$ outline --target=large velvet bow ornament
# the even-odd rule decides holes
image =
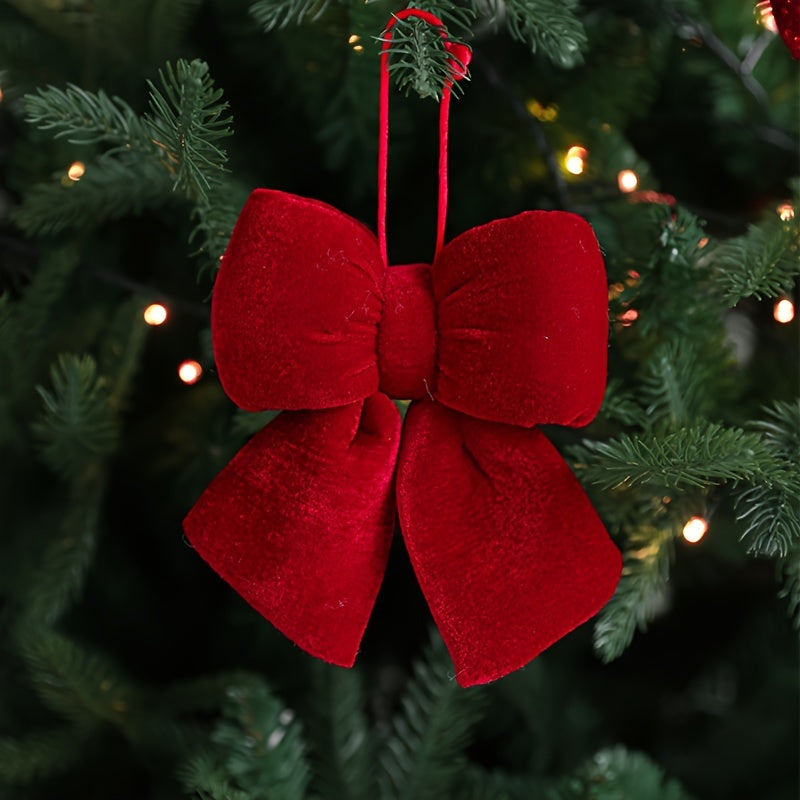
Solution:
[[[620,575],[621,557],[570,469],[536,425],[546,423],[576,426],[588,423],[600,407],[606,376],[607,305],[604,266],[594,234],[584,219],[568,213],[533,211],[471,229],[443,247],[432,263],[384,267],[376,237],[362,223],[323,203],[276,191],[255,190],[241,213],[217,277],[212,304],[213,345],[220,379],[227,394],[244,410],[287,409],[248,443],[210,485],[185,520],[186,535],[203,558],[254,607],[307,652],[340,666],[352,666],[385,570],[397,512],[413,568],[454,663],[457,681],[464,686],[491,681],[521,666],[598,611],[612,593]],[[413,399],[403,422],[391,397]]]

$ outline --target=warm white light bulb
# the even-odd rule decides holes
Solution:
[[[788,324],[795,318],[795,307],[793,301],[788,298],[782,298],[774,304],[773,311],[773,316],[776,321],[782,324]]]
[[[588,151],[583,146],[575,145],[568,149],[564,163],[566,169],[570,174],[579,175],[584,172],[586,159],[588,155]]]
[[[792,205],[788,203],[784,203],[777,207],[777,212],[779,216],[782,221],[789,221],[793,219],[795,215],[794,209]]]
[[[627,169],[619,172],[617,177],[618,179],[618,186],[621,192],[628,193],[632,192],[638,187],[638,176],[633,170]]]
[[[85,165],[79,161],[75,161],[68,167],[67,174],[70,180],[78,182],[85,173]]]
[[[167,320],[168,314],[166,307],[159,303],[155,303],[147,306],[143,313],[144,320],[148,325],[155,326],[161,325]]]
[[[707,520],[700,516],[692,516],[685,524],[682,531],[682,534],[685,540],[690,543],[698,543],[705,535],[709,528]]]
[[[202,367],[197,361],[191,360],[186,360],[179,365],[178,370],[178,374],[181,381],[189,385],[195,384],[200,378],[203,372]]]

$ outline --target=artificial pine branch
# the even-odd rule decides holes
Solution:
[[[606,664],[619,657],[631,643],[636,629],[644,630],[663,605],[663,599],[671,561],[673,536],[670,531],[642,526],[632,538],[628,549],[625,554],[622,577],[615,593],[600,613],[594,628],[594,649]]]
[[[578,6],[577,0],[470,0],[477,14],[488,13],[490,23],[496,28],[503,22],[513,38],[528,45],[532,53],[540,52],[560,67],[568,68],[576,66],[583,62],[583,52],[587,45],[586,32],[576,14]]]
[[[312,762],[315,767],[312,789],[326,800],[376,800],[377,790],[375,779],[372,739],[364,713],[365,700],[359,672],[336,668],[320,663],[314,665],[314,676],[308,732]]]
[[[382,796],[388,800],[436,800],[446,797],[463,763],[463,750],[469,741],[472,729],[479,718],[484,699],[481,688],[460,689],[452,676],[452,664],[438,636],[434,635],[422,658],[415,663],[413,677],[402,700],[402,711],[394,720],[392,733],[384,744],[380,755]]]
[[[249,11],[258,24],[267,32],[285,27],[290,24],[300,24],[306,20],[317,21],[329,6],[330,0],[258,0],[251,4]]]
[[[163,150],[162,158],[166,167],[175,173],[175,189],[184,191],[189,197],[205,198],[209,190],[217,181],[227,159],[227,153],[216,143],[231,135],[231,116],[227,113],[228,104],[222,100],[222,89],[215,89],[206,63],[199,60],[188,62],[180,59],[174,67],[168,62],[164,71],[159,72],[163,91],[149,80],[151,114],[146,117],[155,145]]]
[[[800,274],[800,260],[797,253],[800,242],[800,220],[782,220],[776,215],[771,215],[756,226],[751,226],[745,235],[728,240],[717,247],[711,256],[712,278],[717,291],[722,291],[727,304],[732,307],[747,296],[761,299],[765,297],[777,297],[790,291]]]
[[[600,751],[576,771],[574,775],[561,782],[559,786],[547,793],[546,800],[619,800],[626,798],[641,800],[690,800],[690,796],[676,780],[667,778],[663,769],[642,753],[632,752],[621,746]]]
[[[760,436],[737,428],[727,428],[717,423],[704,421],[661,435],[654,433],[621,436],[607,441],[584,440],[581,446],[571,449],[583,480],[606,489],[648,483],[668,488],[682,486],[706,487],[729,481],[741,481],[769,471],[773,464],[773,459]]]
[[[186,789],[199,793],[201,797],[256,800],[301,800],[306,796],[309,778],[302,732],[293,712],[285,707],[259,679],[251,678],[228,690],[228,701],[223,708],[224,718],[216,726],[205,751],[189,759],[181,768],[180,777]]]

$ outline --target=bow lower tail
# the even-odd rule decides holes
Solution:
[[[384,395],[376,394],[363,401],[331,410],[283,413],[254,437],[211,483],[184,521],[185,534],[202,557],[249,603],[295,643],[313,655],[340,666],[352,666],[383,577],[394,527],[393,474],[400,434],[400,419],[394,404]]]

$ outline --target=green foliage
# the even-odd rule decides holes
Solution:
[[[384,744],[380,755],[382,796],[399,800],[424,800],[445,797],[463,764],[462,751],[469,741],[473,727],[479,718],[484,699],[479,688],[464,690],[459,688],[452,676],[452,665],[439,639],[435,636],[423,658],[415,662],[413,678],[402,700],[402,711],[394,720],[392,732]]]
[[[319,664],[315,666],[311,711],[308,730],[311,747],[311,759],[315,768],[312,789],[327,800],[374,800],[378,794],[375,780],[373,742],[364,712],[365,699],[360,677],[357,672]]]
[[[607,489],[623,486],[633,486],[639,483],[648,483],[663,487],[691,486],[702,487],[729,481],[746,480],[770,468],[772,460],[759,435],[705,421],[661,435],[654,433],[627,435],[605,441],[585,441],[572,451],[577,460],[582,479]]]
[[[216,725],[211,739],[215,747],[213,754],[202,754],[191,759],[181,771],[181,779],[187,791],[198,793],[203,798],[238,800],[299,800],[306,796],[309,774],[301,731],[294,712],[283,705],[262,682],[254,680],[229,689],[223,720]]]
[[[33,93],[26,95],[23,102],[27,121],[43,130],[49,131],[57,138],[65,138],[72,143],[89,144],[102,142],[124,147],[148,148],[152,146],[147,128],[129,105],[118,97],[110,98],[102,89],[95,93],[89,92],[73,84],[68,84],[64,90],[52,86],[40,87]]]
[[[215,185],[227,159],[226,152],[217,145],[219,141],[231,135],[231,117],[227,112],[228,104],[222,100],[222,89],[215,89],[206,63],[196,59],[190,62],[180,59],[174,68],[168,63],[165,71],[159,71],[163,92],[149,80],[151,114],[147,119],[156,146],[162,150],[162,161],[169,171],[174,173],[175,189],[184,192],[191,198],[205,198],[210,188]]]
[[[76,474],[85,469],[89,463],[98,457],[112,452],[116,442],[117,431],[110,408],[104,380],[98,375],[96,361],[89,355],[78,356],[63,354],[51,369],[52,392],[40,386],[36,387],[44,406],[43,416],[33,427],[40,444],[43,458],[53,470],[65,476]]]
[[[15,738],[7,737],[0,738],[0,784],[24,785],[45,777],[63,772],[79,760],[91,743],[94,730],[91,726],[71,726],[45,731],[37,732]]]
[[[85,174],[75,183],[58,174],[58,181],[36,185],[28,191],[14,219],[26,233],[50,235],[74,228],[84,227],[163,205],[173,199],[175,191],[192,202],[198,221],[191,238],[200,238],[210,263],[217,264],[236,215],[234,194],[221,182],[227,157],[219,142],[230,134],[231,120],[220,89],[215,89],[206,64],[199,60],[188,62],[182,59],[160,72],[161,88],[150,82],[150,113],[138,117],[124,100],[109,97],[103,92],[92,93],[71,85],[65,91],[50,86],[26,97],[25,106],[29,122],[75,143],[112,145],[97,158],[87,163]]]
[[[741,536],[747,542],[749,551],[758,555],[786,557],[793,548],[800,544],[800,400],[793,403],[779,402],[766,410],[767,419],[753,423],[751,427],[762,434],[764,443],[775,459],[775,468],[737,495],[735,499],[738,520],[744,522],[746,527]]]
[[[131,708],[140,702],[139,691],[123,677],[116,666],[108,659],[80,645],[63,635],[47,629],[32,627],[19,634],[20,649],[27,663],[30,681],[45,706],[57,714],[79,725],[91,725],[102,722],[124,729],[129,724]]]
[[[277,28],[283,28],[290,24],[300,24],[307,18],[312,21],[317,21],[329,5],[330,0],[258,0],[250,5],[250,13],[259,25],[267,32]]]
[[[430,97],[440,100],[444,85],[450,81],[454,93],[461,90],[460,81],[453,81],[454,72],[453,57],[446,49],[439,30],[419,18],[411,17],[397,20],[391,31],[389,70],[399,88],[406,93],[413,91],[423,98]],[[458,41],[451,37],[449,41]]]
[[[672,535],[669,531],[641,528],[632,540],[625,554],[622,576],[615,593],[599,615],[594,630],[594,648],[605,664],[620,656],[631,643],[636,629],[644,631],[649,623],[663,606],[672,553]]]
[[[599,752],[557,788],[547,794],[547,800],[621,800],[629,798],[639,800],[689,800],[689,796],[676,780],[666,778],[663,769],[642,753],[632,752],[621,746],[599,751]]]
[[[502,21],[514,38],[527,44],[533,53],[540,52],[560,67],[571,68],[583,61],[582,52],[587,47],[587,37],[581,21],[576,16],[578,5],[577,0],[510,0],[503,2],[492,0],[484,3],[473,0],[473,5],[478,13],[488,11],[490,21],[496,28]]]
[[[789,614],[793,619],[795,628],[800,630],[800,546],[795,546],[782,561],[781,567],[783,575],[784,585],[781,592],[781,595],[788,598]]]
[[[747,234],[726,241],[718,246],[712,254],[713,279],[728,305],[733,306],[746,297],[761,299],[765,297],[776,297],[789,291],[800,274],[800,259],[797,254],[800,243],[800,222],[796,219],[782,222],[777,215],[770,215],[760,225],[750,227]]]

